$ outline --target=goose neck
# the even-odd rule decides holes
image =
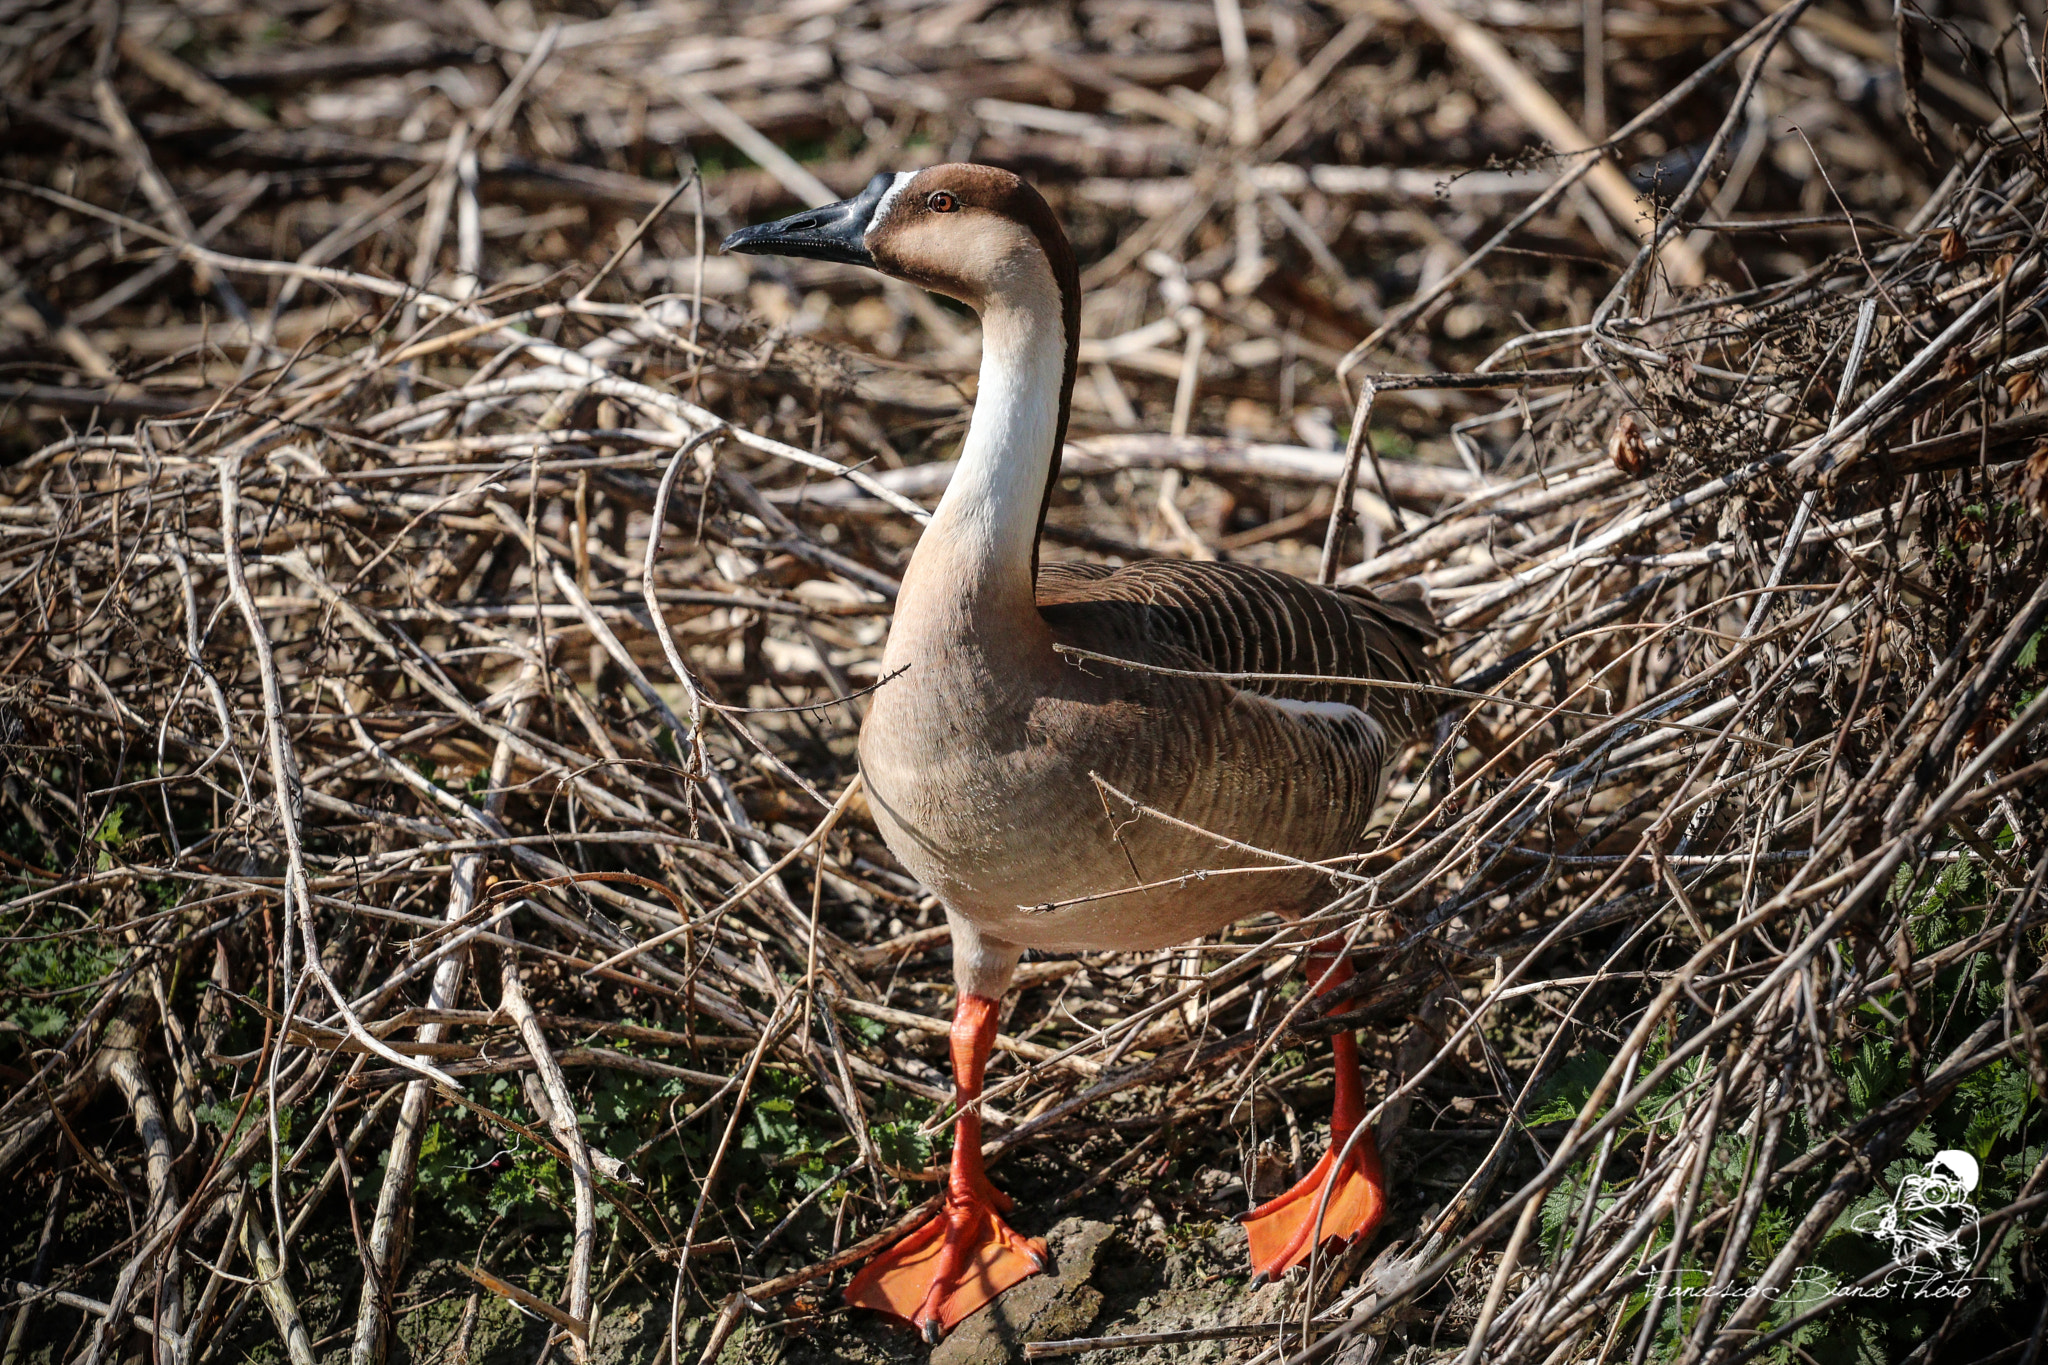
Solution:
[[[954,475],[914,557],[904,590],[925,611],[950,616],[949,607],[970,613],[984,629],[1007,618],[1037,620],[1033,579],[1040,515],[1057,443],[1062,433],[1068,359],[1063,317],[1056,297],[992,305],[983,314],[983,355],[974,410]]]

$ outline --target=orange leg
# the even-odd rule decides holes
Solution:
[[[875,1309],[909,1321],[933,1344],[951,1328],[1016,1283],[1048,1267],[1045,1243],[1016,1234],[1000,1215],[1012,1207],[1010,1198],[991,1187],[981,1158],[981,1121],[973,1103],[981,1093],[986,1063],[996,1031],[996,999],[963,994],[956,1011],[950,1035],[958,1111],[947,1191],[941,1211],[870,1262],[845,1289],[848,1304]]]
[[[1247,1229],[1255,1283],[1277,1278],[1307,1258],[1316,1243],[1334,1238],[1348,1241],[1370,1236],[1380,1222],[1385,1206],[1384,1180],[1372,1132],[1359,1133],[1347,1156],[1337,1159],[1364,1117],[1360,1060],[1355,1036],[1346,1031],[1333,1039],[1336,1066],[1330,1149],[1307,1176],[1289,1190],[1241,1218]],[[1317,954],[1309,959],[1308,974],[1319,995],[1352,978],[1348,957]]]

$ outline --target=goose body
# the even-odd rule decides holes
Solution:
[[[891,851],[947,908],[959,997],[951,1040],[960,1108],[948,1190],[938,1216],[868,1265],[847,1289],[848,1300],[909,1318],[932,1338],[1044,1262],[1044,1246],[1012,1232],[981,1167],[978,1098],[1000,998],[1024,950],[1151,950],[1194,940],[1255,912],[1303,913],[1328,901],[1333,886],[1311,863],[1352,854],[1385,787],[1390,754],[1424,716],[1415,693],[1370,685],[1427,680],[1428,617],[1417,608],[1240,564],[1150,561],[1119,568],[1038,562],[1039,538],[1064,443],[1079,340],[1079,286],[1072,250],[1048,206],[1025,181],[994,167],[954,165],[876,177],[857,198],[731,235],[725,249],[859,263],[965,301],[982,315],[983,355],[975,408],[957,469],[906,570],[882,663],[890,680],[872,698],[859,743],[869,806]],[[1369,1234],[1384,1204],[1370,1133],[1357,1129],[1362,1103],[1355,1040],[1340,1034],[1331,1152],[1300,1186],[1247,1217],[1258,1273],[1280,1274],[1323,1237]],[[1349,975],[1342,959],[1322,958],[1320,990]],[[1280,675],[1346,680],[1305,682],[1213,675]]]
[[[1113,571],[1090,565],[1048,564],[1038,572],[1034,616],[993,629],[962,628],[924,597],[947,592],[942,560],[920,551],[911,567],[883,668],[900,676],[877,694],[860,739],[870,806],[892,851],[948,907],[969,988],[1005,979],[1019,949],[1150,950],[1198,939],[1254,911],[1305,912],[1330,899],[1330,879],[1251,852],[1259,848],[1309,863],[1353,853],[1383,789],[1389,747],[1405,732],[1404,693],[1309,685],[1235,683],[1153,671],[1420,679],[1422,630],[1366,594],[1333,591],[1245,565],[1148,561]],[[1061,646],[1142,666],[1128,668],[1058,651]],[[1133,801],[1174,818],[1176,825],[1131,808]]]

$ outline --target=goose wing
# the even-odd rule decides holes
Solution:
[[[1230,684],[1241,691],[1283,702],[1332,703],[1358,708],[1375,718],[1390,737],[1404,737],[1420,730],[1437,709],[1427,694],[1370,686],[1370,681],[1432,682],[1436,675],[1423,650],[1438,632],[1421,601],[1382,597],[1362,587],[1327,587],[1247,564],[1150,560],[1118,568],[1082,563],[1042,564],[1037,581],[1038,606],[1057,636],[1104,642],[1100,651],[1160,666],[1239,674],[1305,675],[1359,681],[1327,683],[1254,679]]]

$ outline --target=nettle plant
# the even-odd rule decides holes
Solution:
[[[730,1236],[743,1258],[765,1255],[774,1233],[819,1234],[828,1239],[839,1203],[852,1192],[853,1141],[811,1077],[776,1062],[763,1065],[747,1092],[700,1243]],[[644,1218],[693,1207],[730,1115],[731,1097],[707,1101],[700,1086],[598,1067],[573,1076],[581,1131],[591,1150],[617,1157],[640,1181],[638,1188],[612,1187],[596,1206],[600,1221],[617,1222],[622,1206]],[[567,1235],[572,1198],[568,1172],[553,1152],[527,1135],[469,1110],[445,1108],[429,1127],[421,1147],[417,1188],[446,1214],[452,1250],[483,1235],[525,1230],[541,1236]],[[870,1132],[885,1165],[914,1169],[930,1165],[935,1149],[923,1127],[938,1106],[885,1086],[871,1114]],[[537,1132],[546,1131],[515,1078],[500,1076],[478,1096],[482,1107]],[[680,1047],[622,1041],[610,1046],[652,1060],[702,1068],[709,1060]],[[840,1023],[870,1042],[882,1031],[872,1020],[849,1018]],[[894,1201],[907,1207],[913,1194],[899,1187]],[[782,1221],[798,1205],[805,1206],[791,1224]]]
[[[1774,1294],[1760,1334],[1768,1336],[1796,1323],[1761,1356],[1773,1362],[1849,1365],[1904,1359],[1955,1314],[1949,1333],[1986,1317],[2010,1318],[2023,1308],[2022,1258],[2038,1255],[2041,1228],[2019,1219],[1978,1230],[1974,1221],[2039,1190],[2048,1155],[2048,1107],[2025,1054],[1998,1057],[1972,1072],[1910,1132],[1867,1190],[1836,1217],[1790,1284]],[[1776,1175],[1757,1198],[1760,1136],[1753,1122],[1718,1136],[1708,1154],[1691,1225],[1697,1231],[1715,1210],[1732,1210],[1746,1197],[1759,1200],[1737,1269],[1720,1291],[1725,1301],[1741,1297],[1774,1258],[1827,1183],[1832,1162],[1804,1159],[1840,1151],[1839,1136],[1921,1086],[1930,1067],[1963,1039],[2009,1010],[2003,938],[1994,931],[2010,911],[1997,890],[2023,879],[1987,876],[1987,860],[2001,859],[2015,842],[2009,829],[1981,848],[1961,842],[1919,870],[1901,869],[1888,902],[1903,918],[1912,962],[1939,958],[1939,970],[1912,990],[1881,989],[1841,1015],[1826,1053],[1833,1081],[1818,1113],[1809,1104],[1792,1104],[1767,1166]],[[1652,1291],[1674,1235],[1668,1217],[1637,1258],[1644,1284],[1626,1302],[1619,1338],[1634,1341],[1654,1300],[1659,1305],[1647,1359],[1678,1360],[1693,1336],[1719,1260],[1728,1219],[1725,1213],[1706,1235],[1689,1235],[1661,1299]],[[1644,1148],[1677,1139],[1688,1111],[1711,1085],[1712,1055],[1704,1053],[1679,1066],[1622,1122],[1591,1206],[1596,1220],[1640,1179]],[[1961,1228],[1960,1249],[1915,1256],[1911,1244],[1889,1240],[1901,1191],[1924,1179],[1938,1154],[1963,1152],[1976,1167],[1965,1208],[1951,1189],[1945,1226]],[[1565,1060],[1537,1093],[1524,1120],[1531,1128],[1568,1122],[1580,1115],[1614,1058],[1590,1046]],[[1581,1163],[1548,1194],[1541,1208],[1540,1237],[1546,1260],[1555,1264],[1582,1226],[1593,1162]],[[1641,1075],[1668,1056],[1674,1039],[1668,1028],[1653,1036],[1639,1065]],[[1906,945],[1874,945],[1886,958],[1870,975],[1882,975]],[[2037,928],[2017,952],[2037,957],[2048,931]]]

